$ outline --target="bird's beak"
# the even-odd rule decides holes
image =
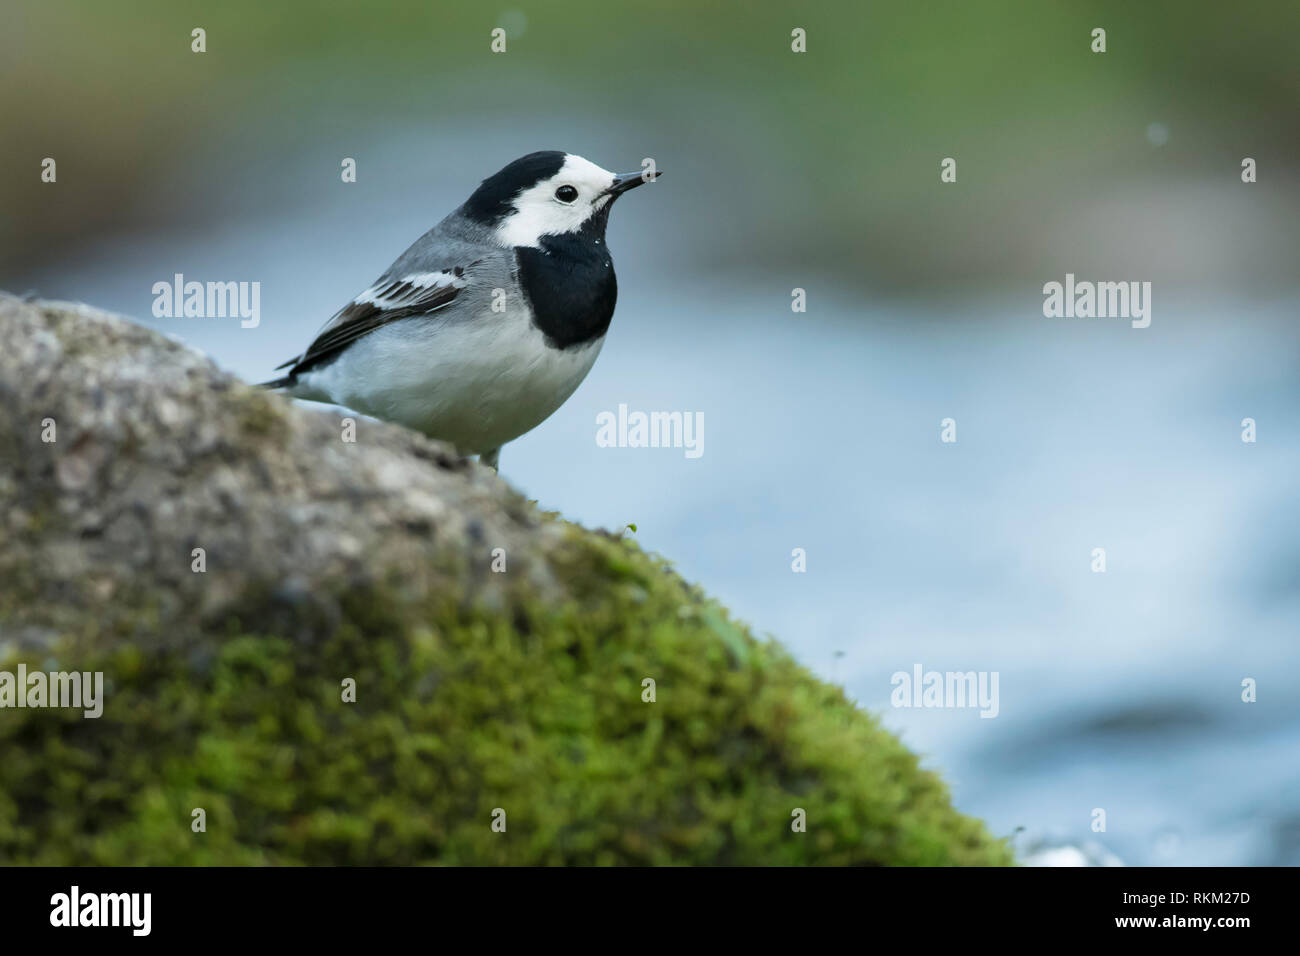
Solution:
[[[616,197],[621,194],[644,183],[657,178],[663,174],[657,170],[653,172],[647,171],[640,171],[616,175],[613,184],[605,190],[605,194]]]

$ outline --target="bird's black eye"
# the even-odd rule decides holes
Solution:
[[[578,197],[578,190],[574,187],[570,185],[562,185],[555,191],[555,197],[562,202],[567,203],[573,203]]]

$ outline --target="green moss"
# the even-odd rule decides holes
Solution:
[[[282,437],[288,432],[282,404],[275,402],[268,393],[253,389],[239,389],[228,399],[234,404],[241,431],[250,436]]]
[[[206,645],[158,652],[70,635],[58,666],[106,672],[105,715],[96,721],[67,710],[0,710],[0,862],[52,864],[666,864],[1002,864],[1012,859],[1004,843],[952,809],[943,784],[894,738],[834,688],[816,680],[773,643],[759,643],[715,605],[633,544],[573,529],[555,561],[570,589],[562,603],[537,604],[520,575],[503,606],[494,611],[447,598],[413,610],[382,586],[340,595],[341,619],[316,642],[243,630],[208,634]],[[342,679],[356,680],[356,703],[341,702]],[[191,832],[192,809],[206,810],[206,833]],[[791,831],[795,808],[807,812],[807,832]],[[496,807],[506,811],[506,832],[490,827]],[[655,680],[655,702],[642,701],[644,678]],[[55,669],[45,655],[27,666]]]

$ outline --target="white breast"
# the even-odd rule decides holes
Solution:
[[[384,326],[356,341],[331,365],[302,374],[291,394],[301,398],[332,402],[381,419],[396,422],[435,438],[453,443],[462,455],[488,452],[534,428],[552,414],[578,388],[597,358],[604,338],[563,350],[548,347],[519,302],[512,301],[503,313],[484,312],[474,317],[402,319]]]

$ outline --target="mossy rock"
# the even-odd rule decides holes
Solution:
[[[337,419],[247,389],[195,354],[153,333],[85,309],[0,297],[0,321],[15,345],[0,357],[0,397],[11,411],[0,423],[0,669],[103,671],[104,714],[93,720],[72,709],[0,709],[0,864],[1009,864],[1008,846],[952,807],[943,784],[871,716],[807,672],[775,643],[757,641],[712,601],[630,540],[580,528],[532,507],[489,472],[403,430],[365,421],[356,447],[340,442]],[[206,547],[207,571],[192,571],[192,548]],[[57,421],[57,442],[40,440],[44,419]],[[193,810],[203,809],[207,829],[192,830]],[[495,549],[505,552],[506,571],[493,571]]]

